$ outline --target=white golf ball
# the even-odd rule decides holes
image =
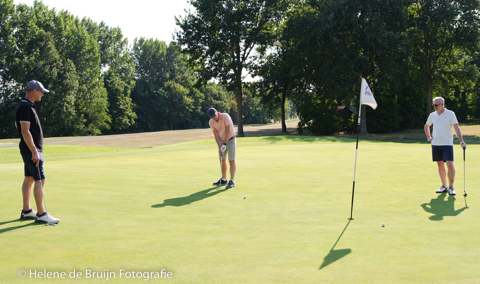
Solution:
[[[382,227],[385,227],[385,223],[382,223]]]
[[[244,196],[244,199],[246,199],[246,196]]]

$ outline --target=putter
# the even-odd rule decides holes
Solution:
[[[47,212],[48,212],[47,208],[46,203],[43,187],[43,185],[41,179],[40,171],[38,165],[37,168],[39,176],[39,180],[41,185],[43,201],[44,201],[45,212]],[[56,224],[54,223],[50,223],[49,217],[48,213],[47,213],[47,217],[48,221],[47,220],[46,226],[56,226]]]
[[[217,189],[218,190],[222,189],[221,188],[222,182],[223,173],[222,175],[223,169],[222,157],[220,157],[220,161],[221,169],[220,176],[219,185]]]
[[[466,148],[461,147],[463,148],[463,152],[464,168],[464,196],[466,197],[467,195],[465,187],[465,152]]]
[[[219,183],[219,187],[216,189],[219,190],[221,189],[223,174],[223,164],[222,159],[224,155],[225,150],[221,149],[222,151],[222,156],[220,157],[221,171],[220,179]]]

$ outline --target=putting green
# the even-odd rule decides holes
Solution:
[[[219,179],[220,169],[213,140],[196,141],[146,149],[128,149],[70,146],[46,146],[45,152],[47,181],[45,194],[49,213],[62,220],[58,226],[50,227],[18,220],[22,203],[20,187],[23,177],[23,166],[17,148],[0,148],[0,209],[0,283],[155,283],[159,280],[178,283],[478,283],[480,276],[478,269],[480,251],[479,194],[480,182],[477,177],[480,167],[475,158],[480,155],[479,145],[469,145],[467,150],[466,173],[467,198],[463,197],[463,160],[461,147],[455,146],[457,176],[456,183],[457,197],[434,193],[440,184],[435,164],[431,160],[430,145],[359,141],[353,221],[349,221],[355,158],[355,140],[318,137],[276,136],[256,138],[238,138],[236,188],[218,191],[211,183]]]

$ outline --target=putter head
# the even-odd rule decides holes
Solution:
[[[47,223],[44,225],[49,226],[56,226],[56,224],[54,223]]]
[[[468,196],[466,195],[468,194],[464,193],[464,197]]]

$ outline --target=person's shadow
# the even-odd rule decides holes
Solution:
[[[150,206],[153,208],[160,208],[168,206],[175,206],[177,207],[187,205],[216,195],[223,192],[227,191],[227,188],[221,189],[222,190],[217,190],[216,191],[217,187],[212,187],[195,193],[194,193],[188,196],[173,198],[169,199],[165,199],[163,203],[161,204],[157,204]]]
[[[421,206],[426,212],[434,214],[428,218],[433,221],[439,221],[443,220],[445,216],[453,216],[453,217],[458,215],[469,207],[466,206],[458,210],[455,210],[454,205],[456,198],[450,194],[445,201],[446,193],[442,193],[435,199],[431,199],[430,203],[421,204]]]
[[[14,219],[14,220],[2,222],[0,222],[0,226],[7,225],[5,224],[17,223],[22,224],[16,226],[4,228],[0,228],[0,234],[6,232],[15,230],[20,229],[31,226],[38,225],[42,225],[38,223],[37,222],[36,224],[34,220],[28,220]]]

